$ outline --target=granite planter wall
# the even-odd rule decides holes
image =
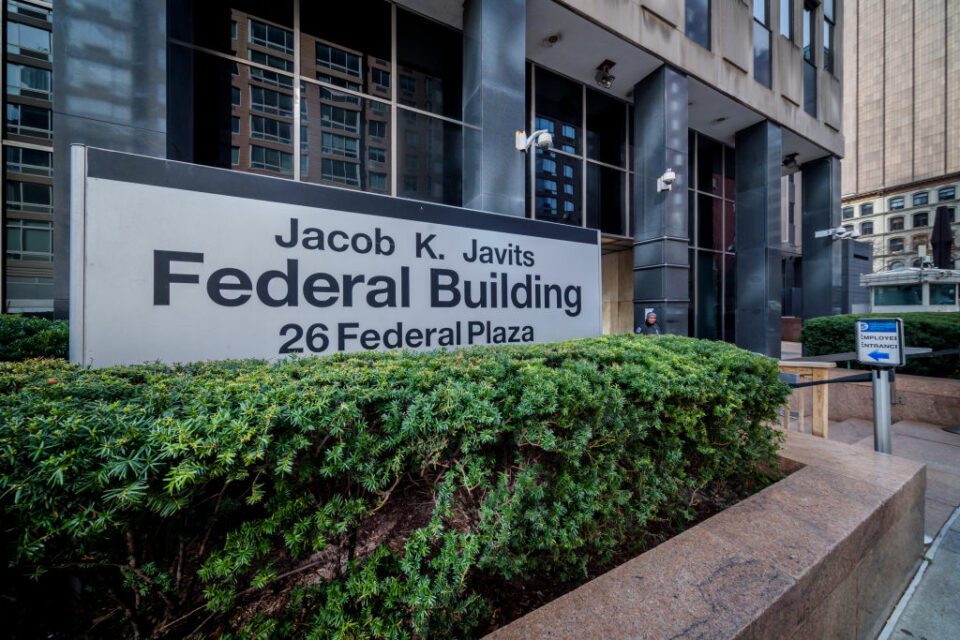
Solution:
[[[785,479],[691,529],[487,636],[491,639],[564,638],[875,638],[912,575],[922,554],[925,467],[919,463],[790,432],[781,453],[785,466],[801,467]]]

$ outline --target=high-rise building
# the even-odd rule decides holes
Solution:
[[[952,222],[954,266],[960,267],[960,220],[957,215],[960,186],[960,38],[960,0],[904,0],[896,2],[877,0],[846,0],[844,10],[845,27],[844,110],[845,157],[842,163],[842,224],[874,245],[873,271],[920,267],[922,246],[930,253],[930,238],[936,212],[941,206]]]
[[[3,8],[4,35],[3,62],[4,94],[3,165],[4,199],[2,213],[3,236],[1,241],[3,258],[0,262],[0,311],[51,314],[53,310],[53,132],[52,120],[53,86],[52,3],[32,0],[5,0]]]
[[[54,22],[56,110],[55,197],[44,199],[22,184],[50,184],[49,174],[7,182],[8,202],[21,202],[7,229],[8,282],[16,274],[16,287],[49,287],[49,256],[54,260],[53,313],[67,316],[70,296],[70,144],[83,144],[282,178],[271,189],[308,182],[395,198],[387,207],[417,207],[416,200],[599,230],[603,248],[603,319],[607,331],[629,331],[650,307],[668,332],[727,340],[774,355],[778,352],[783,287],[792,288],[792,312],[810,317],[841,311],[845,285],[838,268],[840,244],[813,237],[814,231],[839,225],[844,23],[843,5],[835,0],[632,0],[614,3],[603,0],[420,0],[327,2],[228,0],[58,0]],[[12,141],[51,109],[39,96],[14,95],[9,73],[6,140]],[[32,28],[24,42],[34,42],[45,21],[21,8],[51,8],[40,1],[8,0],[7,21]],[[553,145],[523,153],[514,148],[515,132],[550,131]],[[45,271],[21,258],[28,249],[48,258]],[[46,236],[32,236],[21,220],[47,224]],[[8,166],[26,167],[27,157],[8,151]],[[19,149],[45,150],[35,137]],[[670,173],[677,176],[668,189],[659,186]],[[14,40],[8,37],[7,56],[13,62]]]

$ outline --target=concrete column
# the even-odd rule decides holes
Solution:
[[[737,300],[735,342],[740,347],[772,357],[779,358],[781,349],[781,291],[782,287],[781,238],[781,185],[782,145],[780,128],[769,121],[764,121],[736,133],[736,278]]]
[[[525,154],[514,150],[514,132],[528,128],[525,113],[525,21],[526,13],[525,0],[467,0],[464,4],[464,121],[479,128],[464,127],[463,202],[464,207],[518,216],[525,216]]]
[[[634,110],[635,142],[632,159],[635,172],[633,176],[634,268],[634,323],[637,327],[644,321],[644,310],[652,307],[658,315],[658,321],[665,332],[688,336],[689,289],[688,284],[688,102],[688,81],[685,75],[667,66],[662,66],[634,86]],[[670,191],[657,192],[657,180],[668,168],[677,174]]]
[[[54,312],[57,317],[66,318],[69,308],[70,168],[70,144],[79,143],[114,150],[164,157],[166,152],[167,40],[167,3],[126,0],[67,0],[57,3],[53,13],[54,85],[55,105],[53,120],[55,136],[54,157]],[[101,82],[91,82],[91,69],[110,71],[96,75]]]
[[[803,319],[843,313],[842,248],[840,242],[829,238],[814,238],[815,232],[840,226],[841,203],[840,180],[840,158],[830,156],[802,164],[802,213]]]

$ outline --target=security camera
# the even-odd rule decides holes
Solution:
[[[536,136],[536,146],[542,149],[550,148],[553,144],[553,140],[552,135],[549,131],[541,131]]]
[[[677,174],[671,168],[667,168],[665,172],[658,178],[657,185],[657,192],[672,190],[672,184],[677,180]]]
[[[547,129],[542,129],[533,132],[530,136],[526,136],[525,131],[515,131],[515,146],[516,150],[523,152],[527,151],[535,144],[538,148],[545,149],[552,147],[553,143],[552,135]]]

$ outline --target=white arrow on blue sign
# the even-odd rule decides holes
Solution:
[[[898,318],[871,318],[858,320],[856,330],[857,359],[860,363],[870,365],[895,367],[904,365],[903,332],[902,320]]]

